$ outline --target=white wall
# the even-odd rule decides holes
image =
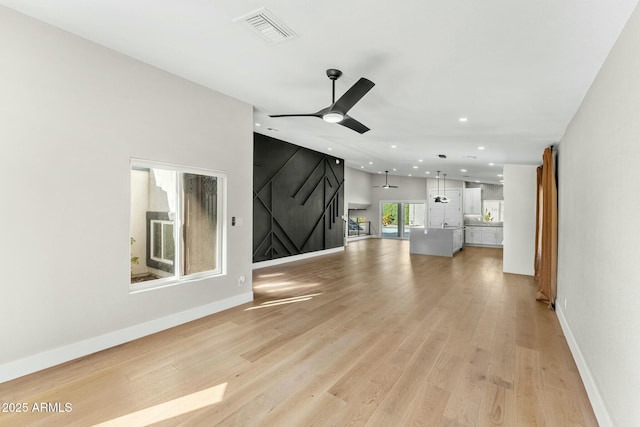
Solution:
[[[557,309],[601,426],[636,426],[640,424],[640,259],[638,223],[640,207],[640,77],[640,12],[637,8],[632,15],[569,127],[559,147],[559,249]]]
[[[504,215],[506,219],[503,224],[503,272],[527,275],[534,275],[536,212],[536,195],[537,187],[536,166],[522,165],[505,165],[503,170],[504,180]]]
[[[0,355],[0,381],[162,328],[251,299],[252,195],[252,110],[251,106],[133,60],[0,6],[0,48],[2,63],[0,67],[0,186],[3,199],[0,220],[3,227],[0,261],[0,324],[4,326]],[[228,227],[227,259],[228,275],[136,294],[129,294],[130,258],[130,157],[225,171],[228,178],[228,216],[243,217],[244,227]],[[242,288],[236,284],[240,274],[249,279]]]
[[[367,208],[371,203],[372,179],[372,175],[366,172],[346,167],[344,168],[345,177],[345,210],[349,208]]]

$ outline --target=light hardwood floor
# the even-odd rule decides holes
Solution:
[[[19,403],[55,402],[72,404],[72,413],[0,414],[1,426],[113,425],[292,426],[424,426],[503,425],[551,426],[598,425],[555,314],[535,299],[535,284],[530,277],[502,273],[502,249],[468,247],[453,258],[410,255],[407,241],[373,239],[350,243],[346,252],[253,271],[256,300],[248,304],[53,368],[0,385],[0,401]]]

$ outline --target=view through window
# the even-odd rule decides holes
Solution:
[[[220,174],[208,171],[194,171],[190,169],[144,161],[132,161],[131,174],[131,254],[131,284],[133,288],[146,288],[173,282],[187,276],[198,275],[215,275],[221,273],[222,211],[222,184],[224,177]]]

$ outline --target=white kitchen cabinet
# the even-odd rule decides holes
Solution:
[[[502,245],[502,241],[503,229],[502,227],[483,227],[482,232],[482,244],[485,245],[498,246]]]
[[[461,228],[453,230],[453,250],[454,254],[457,251],[461,250],[464,245],[463,232],[463,230],[464,229]]]
[[[446,192],[441,190],[439,194],[447,197],[449,201],[448,203],[436,203],[434,200],[439,191],[435,190],[430,190],[429,194],[428,209],[428,228],[441,228],[444,222],[448,226],[452,227],[457,226],[462,226],[462,189],[447,189]]]
[[[476,227],[470,226],[465,226],[465,243],[473,245],[494,246],[502,246],[503,238],[503,227],[494,227],[480,226]]]
[[[464,214],[482,214],[481,188],[464,188],[464,199],[463,208]]]
[[[483,227],[481,232],[482,240],[482,244],[485,245],[497,245],[497,231],[495,227]]]
[[[482,237],[481,232],[483,227],[470,227],[468,225],[465,229],[465,243],[470,244],[482,244]]]

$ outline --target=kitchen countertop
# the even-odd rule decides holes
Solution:
[[[489,223],[482,222],[484,223],[472,223],[464,224],[464,227],[503,227],[503,222]]]

